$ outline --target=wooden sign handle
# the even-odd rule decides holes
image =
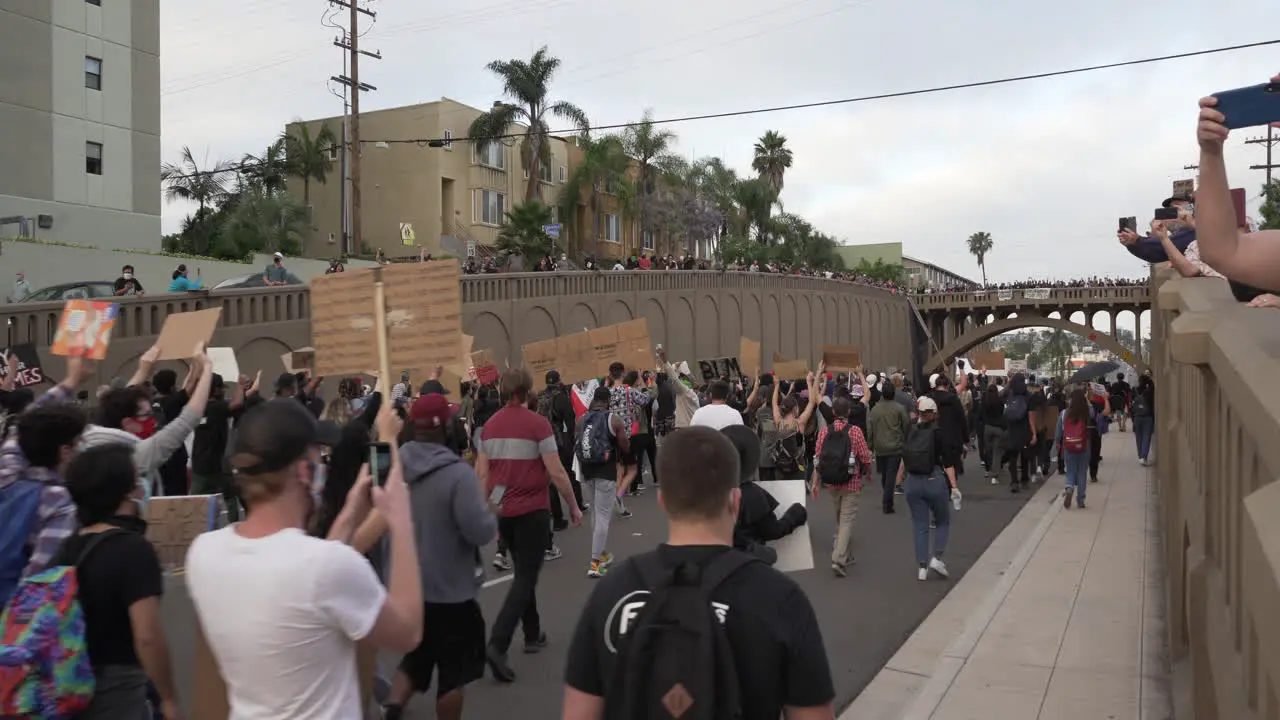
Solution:
[[[390,379],[390,373],[386,318],[385,285],[380,279],[375,285],[374,294],[375,314],[374,323],[379,361],[379,367],[380,379],[385,390],[391,386]],[[384,402],[389,402],[389,398],[384,397]]]

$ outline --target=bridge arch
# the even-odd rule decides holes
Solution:
[[[1148,370],[1142,358],[1120,344],[1113,336],[1084,325],[1064,319],[1052,318],[1036,314],[1027,314],[1006,318],[973,328],[945,345],[941,350],[930,357],[924,369],[925,374],[942,370],[948,358],[960,356],[979,344],[1008,331],[1036,327],[1045,327],[1059,329],[1088,339],[1109,350],[1118,357],[1133,358],[1128,361],[1140,374]]]

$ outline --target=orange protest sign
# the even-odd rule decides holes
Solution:
[[[83,300],[66,301],[51,349],[52,354],[63,356],[83,356],[92,360],[105,359],[119,309],[117,303]]]

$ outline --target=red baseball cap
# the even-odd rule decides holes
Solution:
[[[435,393],[421,395],[414,403],[409,412],[410,420],[423,429],[432,429],[442,427],[459,412],[459,407],[448,402],[444,395]]]

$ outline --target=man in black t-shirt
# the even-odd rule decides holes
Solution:
[[[230,434],[230,422],[243,408],[243,386],[237,384],[234,398],[229,403],[225,396],[225,384],[223,378],[215,373],[212,377],[210,395],[204,416],[193,434],[191,457],[192,485],[191,491],[193,495],[221,494],[226,504],[229,520],[236,521],[240,518],[238,504],[226,458],[226,450]]]
[[[156,395],[152,403],[154,415],[157,421],[157,428],[162,427],[171,420],[177,418],[190,399],[189,388],[193,383],[194,375],[189,373],[187,383],[181,388],[177,388],[176,383],[177,376],[173,370],[165,369],[156,372],[152,379],[152,384],[156,391]],[[188,494],[187,472],[189,455],[185,445],[180,445],[158,469],[165,496],[179,496]]]
[[[806,595],[794,580],[759,561],[741,566],[711,592],[712,608],[724,628],[737,674],[743,720],[776,720],[786,711],[803,710],[806,718],[834,719],[834,688],[816,615]],[[662,507],[669,517],[669,540],[652,553],[669,569],[692,564],[705,569],[717,558],[732,551],[733,533],[741,500],[739,455],[728,438],[708,427],[691,427],[669,436],[658,458]],[[564,717],[602,719],[617,661],[650,593],[639,573],[635,558],[629,558],[598,582],[582,612],[568,652]]]

